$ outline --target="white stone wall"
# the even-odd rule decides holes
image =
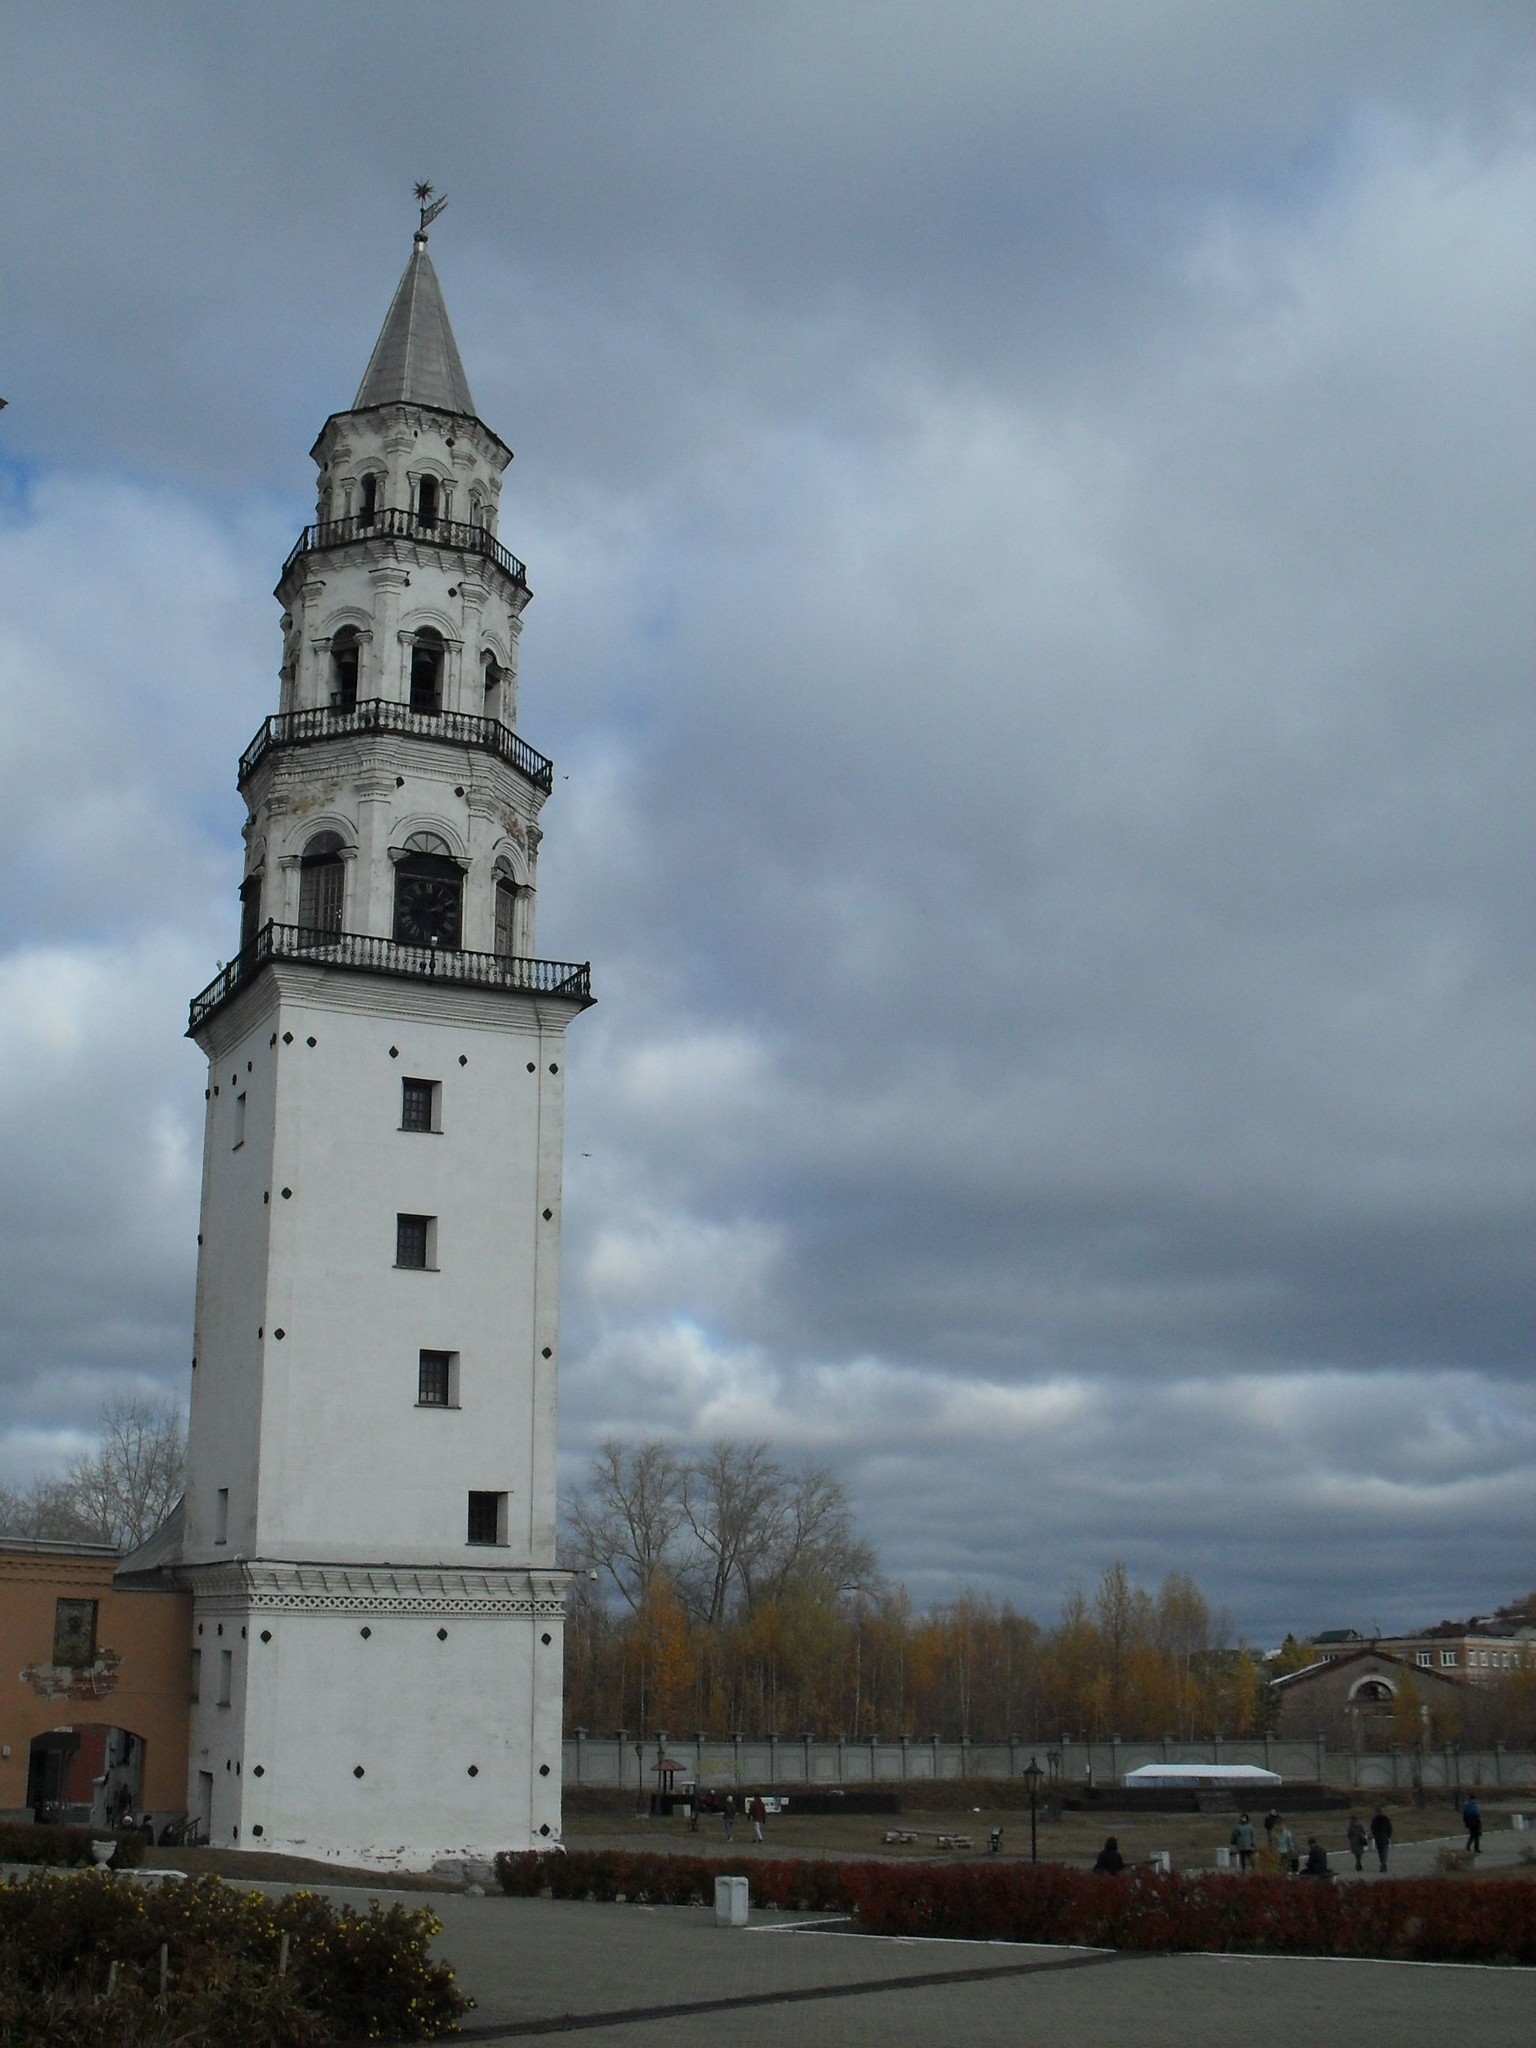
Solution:
[[[193,1726],[193,1768],[214,1776],[213,1842],[398,1868],[426,1868],[437,1856],[485,1856],[556,1839],[560,1825],[561,1577],[542,1574],[349,1573],[335,1567],[260,1568],[210,1581],[196,1608],[206,1683]],[[230,1707],[210,1698],[207,1676],[226,1645],[234,1649],[238,1681]]]

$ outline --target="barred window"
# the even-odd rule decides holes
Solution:
[[[397,1239],[395,1265],[400,1268],[427,1269],[432,1265],[433,1243],[435,1219],[426,1215],[397,1214]]]
[[[429,1407],[447,1407],[456,1405],[454,1382],[455,1354],[447,1351],[422,1349],[419,1353],[418,1384],[418,1405]]]
[[[466,1542],[471,1545],[486,1546],[505,1544],[507,1495],[503,1492],[471,1491],[468,1495],[467,1531]]]
[[[434,1132],[437,1128],[437,1083],[431,1080],[407,1077],[402,1080],[401,1130],[413,1132]]]
[[[98,1603],[90,1600],[60,1599],[55,1602],[53,1660],[54,1666],[87,1667],[95,1663]]]

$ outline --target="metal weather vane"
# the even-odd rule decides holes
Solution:
[[[420,181],[414,187],[414,195],[420,205],[420,213],[418,233],[424,235],[431,224],[440,214],[448,202],[448,194],[433,199],[434,187],[429,181]]]

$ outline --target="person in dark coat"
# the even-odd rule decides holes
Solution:
[[[1272,1848],[1274,1831],[1281,1821],[1281,1815],[1272,1807],[1264,1816],[1263,1826],[1266,1834],[1266,1845]]]
[[[1310,1836],[1304,1863],[1300,1873],[1301,1877],[1327,1880],[1331,1878],[1327,1853],[1316,1836]]]
[[[1351,1814],[1347,1830],[1347,1841],[1349,1850],[1353,1857],[1356,1871],[1363,1871],[1363,1857],[1369,1838],[1365,1825],[1356,1814]]]
[[[1392,1820],[1379,1806],[1372,1818],[1369,1831],[1378,1856],[1380,1873],[1385,1874],[1388,1868],[1389,1851],[1394,1832]]]
[[[1108,1837],[1093,1866],[1094,1873],[1117,1875],[1121,1873],[1125,1866],[1123,1856],[1119,1853],[1117,1838]]]
[[[1475,1796],[1469,1796],[1462,1810],[1462,1819],[1467,1831],[1467,1852],[1474,1855],[1479,1854],[1482,1829],[1482,1818],[1479,1805]]]

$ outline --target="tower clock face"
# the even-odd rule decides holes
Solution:
[[[420,874],[398,873],[396,883],[395,936],[397,943],[455,948],[459,945],[461,882],[456,878]]]

